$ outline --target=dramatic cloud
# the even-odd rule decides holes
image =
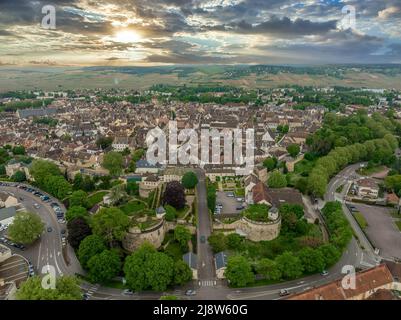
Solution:
[[[56,7],[56,30],[42,29],[41,22],[43,17],[42,8],[49,1],[13,0],[0,0],[0,48],[1,64],[89,65],[104,64],[160,64],[245,63],[319,63],[350,62],[400,62],[401,31],[401,4],[399,0],[377,1],[353,0],[309,0],[305,1],[277,0],[109,0],[102,1],[84,0],[54,0],[50,2]],[[346,5],[355,6],[356,30],[342,30],[340,26],[344,16],[342,9]]]

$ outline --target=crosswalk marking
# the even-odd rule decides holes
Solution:
[[[199,286],[204,287],[211,287],[216,285],[216,281],[214,280],[203,280],[198,282]]]

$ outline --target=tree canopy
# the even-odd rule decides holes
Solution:
[[[84,218],[80,217],[79,217],[72,220],[67,223],[68,235],[68,241],[71,246],[75,249],[79,249],[78,248],[82,240],[86,238],[87,236],[91,235],[91,229],[88,223]]]
[[[107,249],[104,240],[100,237],[96,235],[89,235],[81,241],[78,251],[78,258],[83,268],[86,269],[88,268],[88,261],[94,256],[102,252]]]
[[[184,189],[181,183],[176,181],[172,181],[172,182],[167,183],[165,191],[163,197],[163,204],[167,204],[172,206],[173,207],[178,210],[184,208],[186,204],[185,193]]]
[[[252,273],[252,268],[248,260],[245,257],[237,255],[239,256],[230,256],[227,263],[227,267],[225,271],[225,276],[229,281],[230,285],[237,287],[243,287],[249,285],[255,281],[255,276],[253,272]]]
[[[112,250],[104,250],[104,251],[91,257],[87,264],[88,266],[89,276],[91,280],[97,283],[103,283],[107,281],[112,279],[118,275],[121,269],[121,263],[120,258],[118,253]]]
[[[195,173],[191,171],[186,173],[185,173],[182,178],[182,185],[187,189],[193,189],[198,183],[198,179]]]
[[[85,218],[89,217],[88,213],[86,208],[79,206],[73,206],[68,209],[65,215],[65,220],[66,218],[67,222],[73,221],[74,219],[81,218]]]
[[[287,147],[287,151],[290,155],[291,157],[296,158],[300,152],[300,146],[297,144],[292,144]]]
[[[279,171],[280,170],[276,170],[272,172],[268,180],[268,184],[270,188],[285,188],[287,185],[287,181],[286,176]]]
[[[127,231],[130,224],[130,220],[128,216],[123,213],[120,209],[116,208],[102,208],[97,214],[93,216],[91,225],[92,227],[93,233],[101,237],[111,245],[115,240],[122,241]]]
[[[121,174],[123,166],[123,157],[121,153],[112,151],[107,153],[104,156],[102,165],[105,169],[109,170],[110,175],[115,176],[117,176]]]
[[[38,215],[33,213],[27,212],[19,212],[15,215],[13,223],[9,227],[8,234],[12,240],[18,243],[26,244],[30,244],[39,238],[44,229],[44,224]]]
[[[16,297],[19,300],[82,300],[82,292],[80,287],[77,278],[70,276],[62,276],[57,278],[56,285],[56,289],[46,289],[42,287],[42,280],[39,276],[35,276],[29,278],[21,284],[19,289],[17,290]]]

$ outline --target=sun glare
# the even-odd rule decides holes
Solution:
[[[139,41],[141,38],[141,36],[137,33],[133,31],[129,31],[125,30],[126,31],[120,31],[115,34],[114,40],[120,42],[126,43],[135,42]]]

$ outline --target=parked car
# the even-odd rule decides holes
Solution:
[[[282,297],[290,295],[290,292],[286,289],[281,289],[279,292],[279,296]]]
[[[129,295],[129,296],[134,294],[134,292],[129,289],[125,289],[122,293],[124,295]]]
[[[185,293],[186,296],[195,296],[197,292],[194,290],[187,290]]]
[[[326,276],[330,274],[329,273],[327,270],[323,270],[321,274],[322,276]]]

